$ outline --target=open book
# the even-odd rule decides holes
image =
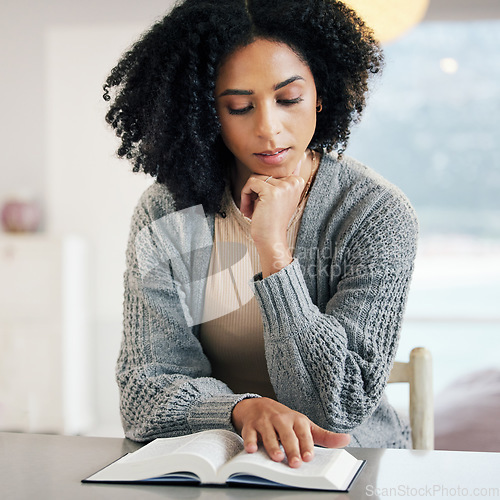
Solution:
[[[132,483],[143,482],[181,483],[222,485],[227,484],[270,486],[326,490],[347,491],[364,464],[363,460],[358,460],[343,449],[328,449],[315,447],[315,458],[310,462],[305,462],[298,468],[290,468],[285,458],[284,462],[275,462],[270,459],[263,447],[251,454],[245,452],[242,438],[233,432],[222,430],[209,430],[190,435],[171,438],[160,438],[155,440],[133,453],[128,454],[83,481],[88,482]]]

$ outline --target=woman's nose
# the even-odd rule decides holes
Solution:
[[[278,112],[272,104],[266,104],[259,108],[256,114],[256,132],[259,137],[266,139],[270,139],[281,132],[281,123],[278,114]]]

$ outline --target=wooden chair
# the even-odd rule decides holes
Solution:
[[[432,360],[430,351],[422,347],[416,347],[411,351],[409,362],[395,362],[390,374],[388,383],[409,383],[409,413],[413,445],[413,449],[417,449],[430,450],[434,449],[434,416],[433,399],[432,376]]]

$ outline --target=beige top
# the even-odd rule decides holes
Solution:
[[[203,319],[200,331],[200,340],[204,350],[212,365],[212,376],[226,383],[234,393],[245,393],[249,392],[276,399],[269,377],[266,363],[261,312],[249,284],[255,274],[261,272],[260,258],[250,235],[251,221],[240,212],[227,187],[223,201],[223,205],[226,217],[217,214],[215,218],[215,234],[206,287]],[[303,211],[306,201],[306,196],[291,219],[287,231],[287,240],[289,247],[293,253]]]

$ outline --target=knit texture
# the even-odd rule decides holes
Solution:
[[[411,441],[408,426],[388,403],[384,391],[395,355],[415,257],[418,226],[414,212],[405,196],[395,187],[370,169],[347,157],[340,161],[332,154],[323,156],[303,214],[292,263],[270,277],[255,276],[252,286],[262,314],[266,357],[270,378],[278,400],[291,408],[303,413],[320,426],[352,435],[351,445],[369,447],[408,447]],[[124,306],[124,333],[117,368],[122,421],[127,437],[140,441],[216,428],[232,429],[231,412],[236,402],[257,394],[233,394],[225,384],[211,376],[211,365],[199,343],[199,324],[203,307],[203,294],[213,238],[214,217],[199,210],[176,212],[173,199],[164,186],[156,183],[144,193],[134,213],[127,253]]]

